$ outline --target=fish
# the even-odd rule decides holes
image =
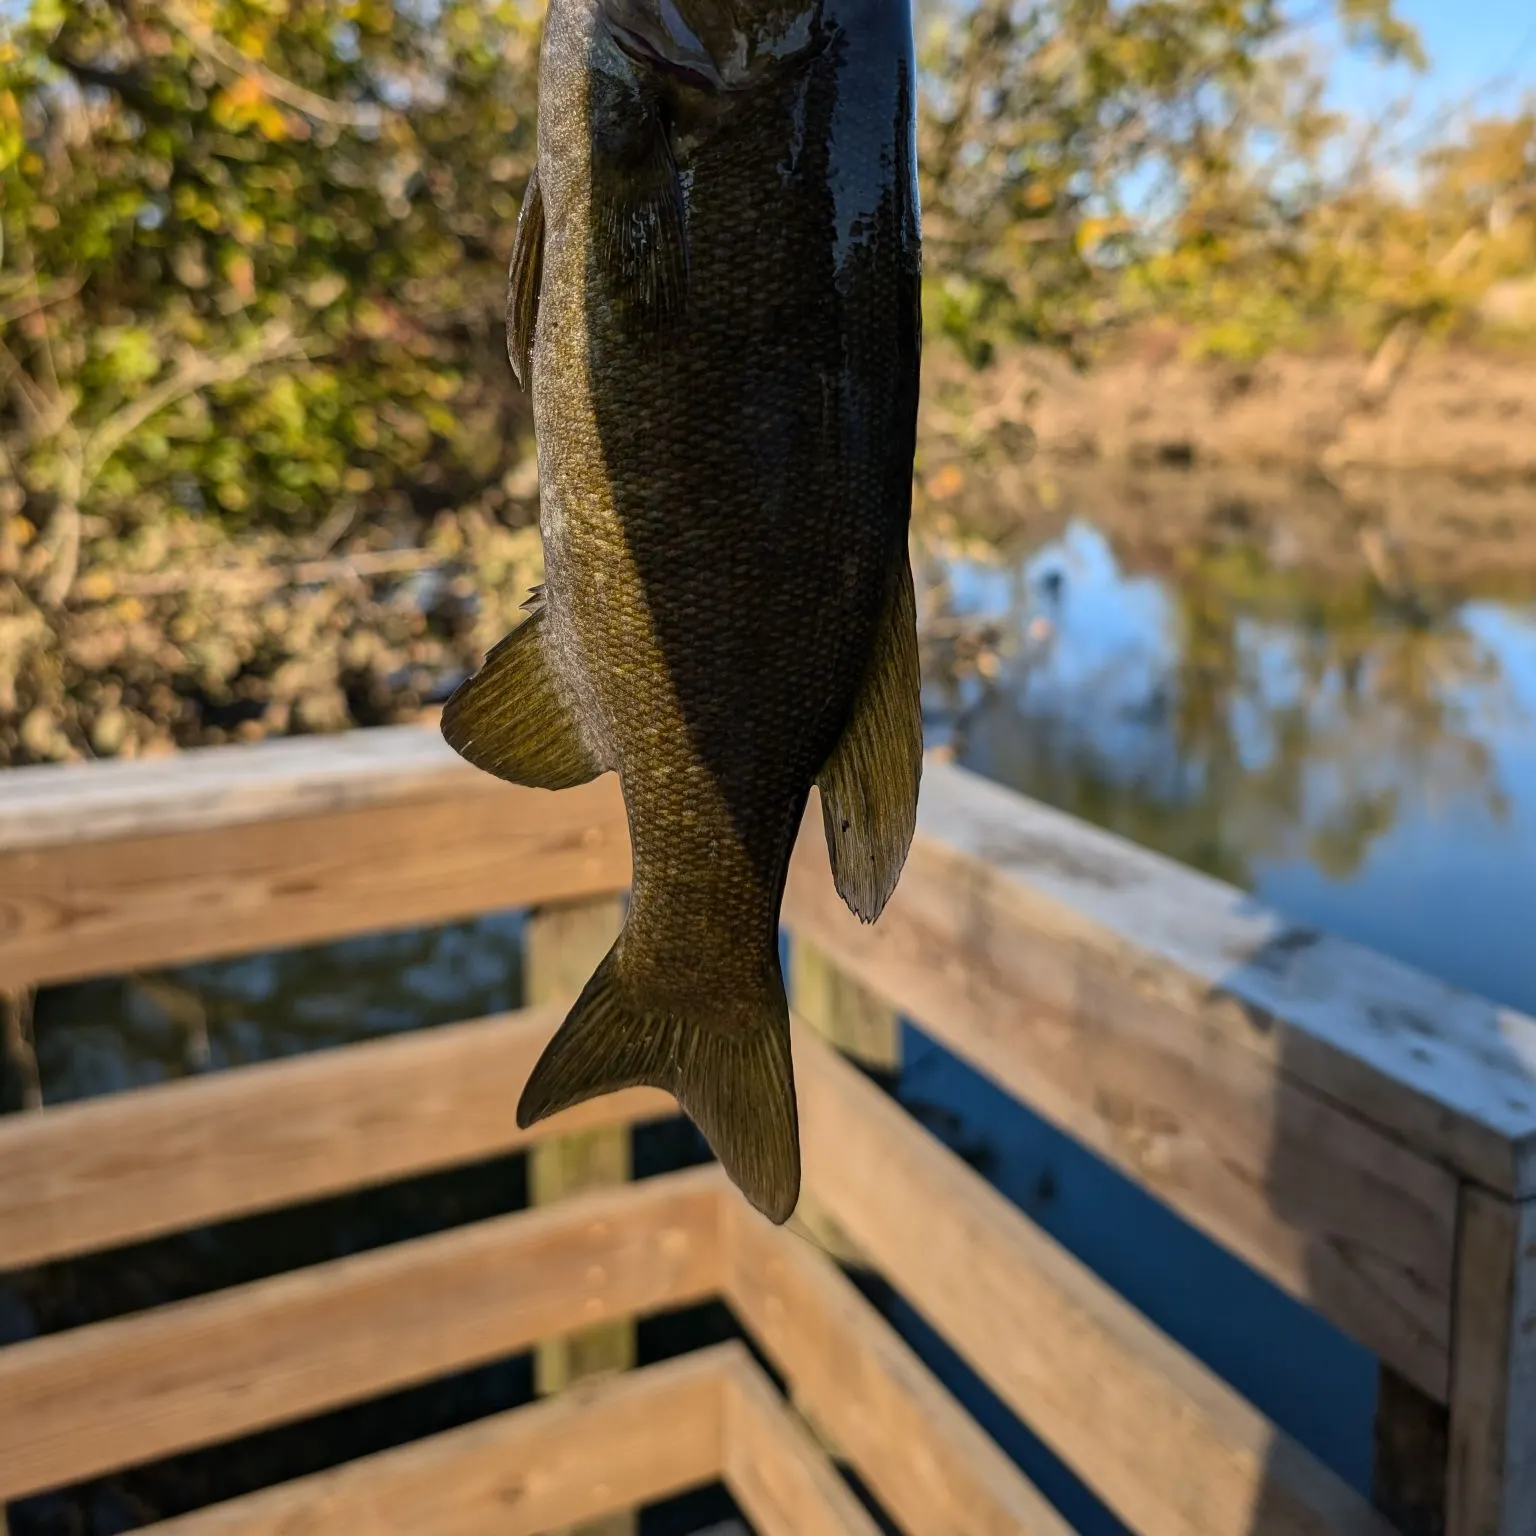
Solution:
[[[835,887],[860,920],[876,921],[896,887],[915,832],[923,743],[914,586],[908,548],[922,340],[913,35],[907,0],[549,0],[540,46],[536,161],[516,223],[508,281],[507,338],[511,368],[532,397],[545,579],[521,621],[444,705],[442,733],[464,760],[511,783],[558,791],[616,772],[626,808],[634,872],[622,930],[531,1071],[515,1111],[522,1129],[586,1099],[642,1084],[670,1092],[744,1197],[775,1224],[788,1220],[799,1201],[802,1153],[778,922],[793,847],[816,787]]]

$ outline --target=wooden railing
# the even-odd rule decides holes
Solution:
[[[540,961],[530,1010],[0,1120],[0,1268],[15,1268],[531,1147],[538,1207],[0,1350],[0,1501],[252,1432],[542,1345],[541,1387],[572,1386],[536,1405],[159,1526],[175,1532],[545,1531],[596,1519],[723,1476],[761,1532],[873,1531],[798,1413],[804,1414],[902,1529],[919,1536],[1065,1530],[1055,1513],[820,1250],[759,1220],[711,1167],[629,1183],[623,1126],[676,1111],[665,1095],[625,1093],[519,1133],[510,1113],[527,1070],[612,924],[629,869],[623,810],[610,781],[556,795],[517,791],[465,767],[428,731],[402,728],[104,767],[15,771],[0,781],[0,991],[535,906]],[[785,902],[805,1023],[796,1026],[808,1232],[879,1270],[1020,1418],[1134,1531],[1182,1536],[1335,1531],[1530,1536],[1536,1529],[1536,1024],[1333,938],[1287,927],[1225,887],[937,763],[925,778],[918,840],[895,900],[873,929],[855,923],[834,895],[815,815],[798,850]],[[1375,1352],[1382,1364],[1375,1509],[1036,1227],[824,1042],[851,1009],[866,1045],[898,1011]],[[629,1372],[621,1320],[719,1295],[786,1384],[796,1412],[736,1345]]]

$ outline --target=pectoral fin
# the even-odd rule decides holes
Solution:
[[[681,314],[687,302],[689,262],[684,196],[668,137],[658,115],[636,126],[637,138],[605,165],[594,156],[593,222],[595,254],[608,279],[617,310],[628,323],[645,330],[660,330]]]
[[[516,228],[510,266],[506,312],[508,355],[517,381],[524,390],[529,387],[543,264],[545,221],[542,195],[536,166],[529,176]]]
[[[867,675],[847,729],[818,778],[826,834],[836,888],[851,910],[865,922],[873,922],[880,914],[896,886],[913,837],[922,764],[922,720],[914,586],[905,549],[893,569],[887,601]]]
[[[458,687],[443,710],[441,730],[448,743],[470,763],[506,781],[531,787],[555,790],[585,784],[605,770],[583,740],[574,719],[561,697],[543,642],[544,613],[541,606],[534,606],[531,616],[490,652],[482,669]]]

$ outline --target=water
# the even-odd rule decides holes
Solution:
[[[1338,933],[1525,1011],[1536,1012],[1536,967],[1526,934],[1536,903],[1536,607],[1472,600],[1433,614],[1384,599],[1355,583],[1330,592],[1295,582],[1272,593],[1223,569],[1194,573],[1178,587],[1123,571],[1094,529],[1077,523],[1058,541],[1010,567],[958,564],[951,575],[956,613],[1001,615],[1006,655],[998,677],[935,690],[940,732],[955,739],[958,761],[980,773],[1244,888],[1303,923]]]
[[[1122,569],[1094,527],[1077,523],[1060,540],[1009,563],[951,562],[928,699],[932,739],[970,768],[1244,887],[1296,920],[1342,934],[1505,1002],[1536,1013],[1536,974],[1519,917],[1536,909],[1536,605],[1385,597],[1366,583],[1274,570],[1250,550],[1228,549],[1192,563],[1177,584]],[[1099,1161],[911,1030],[899,1094],[965,1152],[985,1152],[987,1176],[1033,1219],[1357,1487],[1368,1488],[1376,1364],[1366,1352],[1242,1266]],[[427,933],[393,935],[185,970],[149,986],[108,981],[46,993],[38,1004],[39,1061],[48,1102],[499,1010],[520,1002],[519,921],[514,913]],[[0,1290],[0,1336],[70,1324],[519,1204],[523,1175],[510,1161],[312,1207],[281,1230],[274,1216],[55,1271]],[[1096,1536],[1118,1526],[908,1310],[894,1318],[915,1346],[1079,1529]],[[417,1399],[359,1426],[354,1415],[302,1440],[347,1454],[519,1400],[525,1367],[463,1377],[447,1397]],[[114,1482],[74,1501],[100,1530],[129,1530],[135,1507],[193,1503],[238,1489],[191,1457],[173,1476]],[[72,1528],[59,1504],[12,1512],[15,1536]],[[643,1352],[663,1353],[679,1328],[718,1333],[719,1317],[664,1324]],[[252,1464],[293,1476],[292,1446],[274,1441]],[[675,1140],[641,1155],[642,1168],[693,1155]]]

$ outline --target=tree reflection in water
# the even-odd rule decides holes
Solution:
[[[1061,541],[1008,571],[962,561],[929,594],[957,638],[929,644],[931,723],[959,760],[999,781],[1236,884],[1251,887],[1257,861],[1305,861],[1336,881],[1355,874],[1409,806],[1474,808],[1496,822],[1509,811],[1492,744],[1520,710],[1498,652],[1470,626],[1461,602],[1432,605],[1361,576],[1329,582],[1272,566],[1252,546],[1194,551],[1176,570],[1128,577],[1095,532],[1076,524]]]

